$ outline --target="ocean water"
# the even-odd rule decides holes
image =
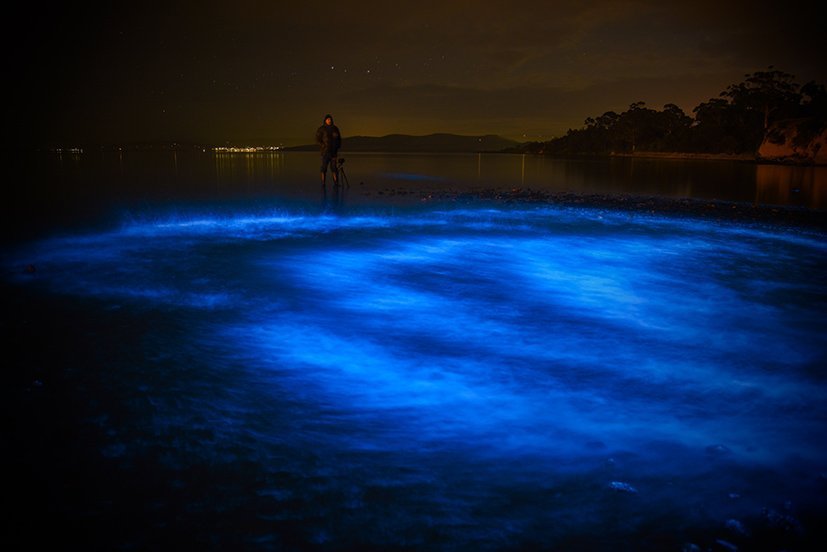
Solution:
[[[827,166],[802,167],[721,161],[696,161],[661,159],[560,159],[537,156],[492,154],[395,154],[342,152],[344,175],[351,186],[336,196],[328,185],[328,198],[320,197],[318,154],[295,152],[236,154],[184,151],[88,151],[81,154],[15,154],[0,164],[7,182],[0,208],[3,245],[59,233],[110,227],[130,217],[149,216],[175,208],[187,213],[196,208],[202,211],[236,205],[245,210],[251,205],[268,206],[274,203],[301,210],[318,209],[321,203],[337,203],[337,209],[411,204],[435,194],[497,190],[606,195],[683,198],[827,210]]]
[[[56,532],[66,545],[135,549],[182,547],[282,550],[657,550],[753,548],[806,550],[824,538],[827,499],[826,242],[816,231],[558,206],[495,203],[356,204],[340,209],[257,199],[219,204],[153,205],[94,228],[63,230],[4,249],[5,328],[13,351],[8,396],[10,478],[24,483],[13,496],[12,534],[35,546]]]

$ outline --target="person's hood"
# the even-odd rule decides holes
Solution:
[[[323,118],[323,122],[325,122],[328,118],[331,119],[331,123],[333,123],[333,119],[332,115],[328,114]]]

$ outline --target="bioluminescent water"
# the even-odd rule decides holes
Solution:
[[[179,542],[218,547],[337,550],[679,549],[687,543],[705,547],[764,542],[795,549],[823,534],[827,465],[827,344],[824,321],[827,242],[818,232],[550,206],[481,204],[399,210],[374,208],[337,214],[274,208],[146,216],[100,232],[57,236],[19,247],[4,257],[10,288],[61,303],[54,316],[73,316],[53,332],[66,332],[62,347],[75,351],[56,380],[41,381],[36,395],[60,384],[82,415],[72,461],[93,460],[99,472],[72,471],[79,479],[60,496],[59,513],[113,547],[150,547]],[[31,263],[34,273],[17,270]]]

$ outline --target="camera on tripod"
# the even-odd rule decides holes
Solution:
[[[346,159],[342,158],[337,158],[337,171],[341,173],[341,174],[344,179],[347,188],[349,188],[350,187],[346,172],[345,171],[343,165]]]

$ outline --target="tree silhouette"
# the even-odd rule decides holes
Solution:
[[[765,138],[770,135],[774,124],[787,119],[807,119],[798,123],[800,141],[805,141],[823,131],[827,123],[827,91],[823,85],[810,81],[802,87],[795,83],[793,75],[776,70],[771,65],[767,70],[745,75],[744,82],[730,85],[718,96],[700,104],[692,110],[694,120],[674,104],[665,104],[662,111],[647,108],[643,101],[633,103],[623,113],[608,111],[596,118],[585,118],[583,129],[569,129],[565,136],[543,143],[525,144],[519,151],[561,155],[576,154],[603,154],[618,152],[654,151],[728,153],[755,153]]]
[[[801,95],[798,91],[799,86],[793,82],[794,76],[781,71],[775,70],[770,66],[767,71],[760,71],[746,76],[746,80],[736,85],[730,85],[720,96],[730,98],[731,104],[737,108],[749,111],[756,111],[763,116],[762,130],[765,131],[769,128],[771,121],[794,116],[801,102]]]

